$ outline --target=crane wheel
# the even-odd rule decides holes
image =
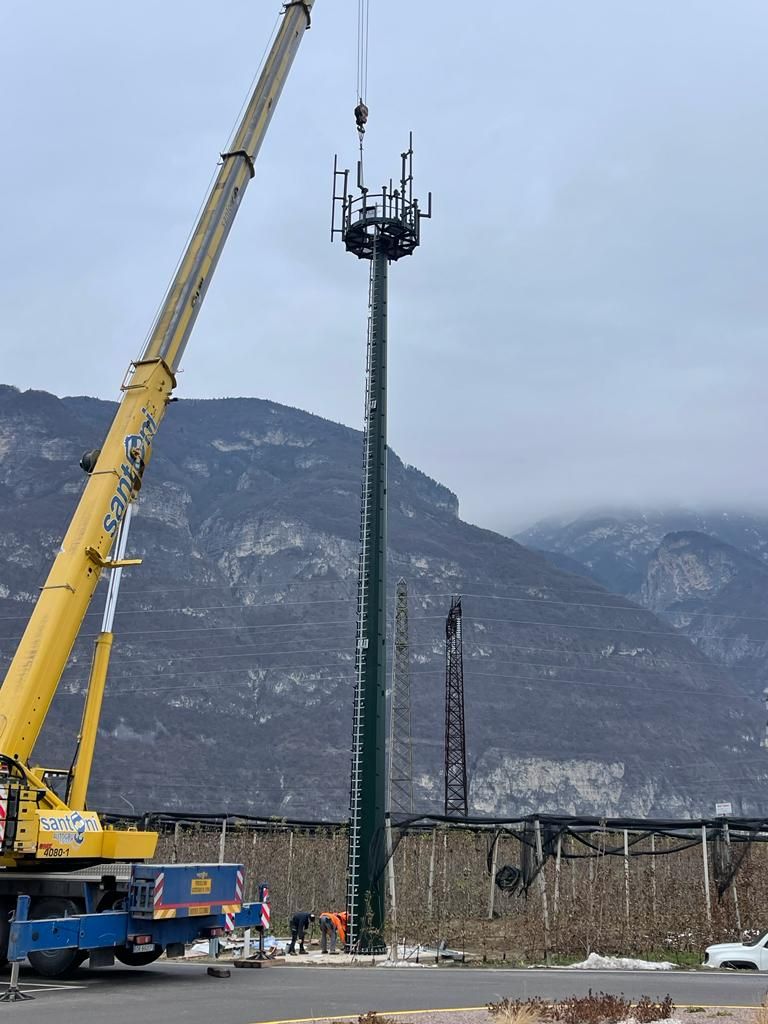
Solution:
[[[147,951],[136,952],[125,945],[114,949],[115,958],[124,965],[134,967],[142,967],[147,966],[157,960],[163,953],[162,947],[157,947]],[[102,898],[97,907],[98,912],[110,910],[124,909],[126,898],[124,893],[109,891]]]
[[[162,947],[156,947],[150,951],[135,952],[124,946],[115,948],[114,952],[116,959],[125,965],[135,967],[140,967],[147,966],[155,961],[161,956],[163,951]]]
[[[87,952],[78,948],[67,948],[52,950],[36,950],[28,953],[28,960],[37,974],[44,977],[53,978],[68,977],[87,957]],[[32,902],[30,910],[30,919],[62,918],[66,916],[76,916],[81,913],[81,908],[72,900],[61,897],[44,897]]]

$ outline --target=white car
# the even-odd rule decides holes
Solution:
[[[744,943],[735,942],[712,945],[705,949],[704,965],[713,968],[737,968],[759,970],[768,970],[768,934],[762,934],[750,942]]]

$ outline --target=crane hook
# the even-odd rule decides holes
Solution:
[[[354,110],[354,114],[359,138],[362,145],[365,128],[368,118],[369,111],[367,106],[360,97],[359,101]]]

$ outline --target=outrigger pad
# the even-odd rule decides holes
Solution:
[[[29,1001],[35,998],[31,995],[23,992],[17,987],[8,986],[10,987],[0,996],[0,1002]]]

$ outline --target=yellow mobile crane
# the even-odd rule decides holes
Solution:
[[[101,574],[110,569],[116,582],[121,567],[138,563],[123,556],[131,503],[138,494],[175,384],[175,376],[212,276],[250,179],[254,176],[254,163],[304,32],[309,27],[314,0],[290,0],[283,5],[281,25],[227,152],[221,154],[221,166],[140,358],[132,363],[122,384],[122,398],[102,448],[85,454],[81,463],[89,478],[0,689],[0,868],[0,897],[7,907],[18,892],[30,892],[30,871],[39,872],[33,891],[46,902],[46,916],[56,916],[55,899],[72,902],[72,890],[56,886],[55,873],[112,861],[141,861],[153,857],[157,840],[156,833],[103,827],[96,812],[87,810],[85,801],[112,638],[111,625],[115,593],[108,596],[105,624],[96,646],[78,749],[64,800],[48,784],[45,770],[31,766],[29,760]],[[0,916],[0,947],[8,941],[7,913]]]

